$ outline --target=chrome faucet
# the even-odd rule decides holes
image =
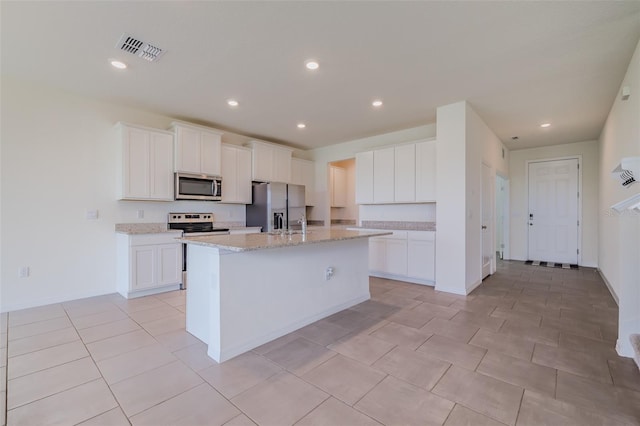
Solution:
[[[307,221],[305,215],[302,215],[301,219],[297,220],[299,221],[297,222],[301,224],[301,231],[303,235],[306,235],[307,231]]]

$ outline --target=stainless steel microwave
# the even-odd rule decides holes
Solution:
[[[180,173],[175,173],[175,200],[193,200],[220,201],[222,197],[222,178],[218,176],[213,176],[196,174]]]

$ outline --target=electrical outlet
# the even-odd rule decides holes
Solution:
[[[333,277],[334,273],[334,268],[332,267],[327,267],[325,271],[325,280],[327,281],[331,279]]]
[[[19,269],[19,278],[25,278],[29,277],[30,273],[30,267],[28,266],[24,266]]]
[[[137,218],[139,219],[143,219],[144,217],[144,210],[137,210]]]
[[[89,220],[97,220],[99,216],[99,212],[96,208],[96,210],[87,210],[86,213],[86,219]]]

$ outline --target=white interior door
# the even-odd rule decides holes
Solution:
[[[493,239],[493,224],[494,210],[495,206],[493,200],[493,190],[495,182],[491,170],[487,165],[483,164],[482,167],[482,277],[483,279],[492,273],[492,262],[495,255]]]
[[[528,169],[529,189],[529,214],[528,223],[529,235],[529,260],[574,264],[578,264],[578,159],[531,162]]]

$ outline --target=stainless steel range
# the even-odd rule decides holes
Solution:
[[[168,213],[168,229],[182,230],[185,237],[219,235],[229,234],[229,228],[214,227],[214,213]],[[183,243],[183,277],[181,289],[185,289],[187,281],[187,245]]]

